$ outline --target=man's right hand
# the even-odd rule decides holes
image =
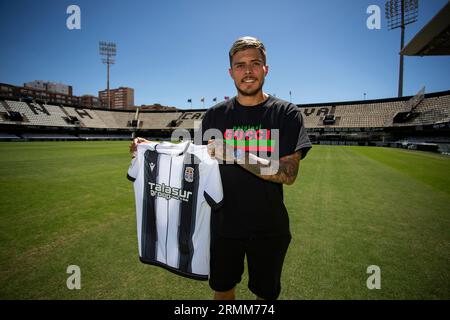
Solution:
[[[138,137],[134,139],[133,139],[129,149],[133,159],[136,155],[137,149],[138,144],[145,143],[149,143],[150,141],[143,138]]]

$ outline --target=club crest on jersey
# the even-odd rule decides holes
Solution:
[[[190,167],[186,167],[184,175],[184,178],[186,182],[193,182],[194,178],[194,168]]]

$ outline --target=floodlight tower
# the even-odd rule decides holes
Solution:
[[[102,57],[102,62],[107,65],[107,89],[108,109],[111,109],[110,93],[109,84],[109,79],[110,71],[109,73],[110,64],[114,64],[115,62],[116,50],[116,43],[110,42],[100,41],[99,44],[99,50],[100,54]]]
[[[404,48],[404,36],[405,26],[414,22],[417,21],[418,13],[418,0],[387,0],[385,6],[385,14],[388,21],[388,29],[390,30],[395,29],[401,27],[401,40],[400,51]],[[403,97],[403,56],[404,55],[400,54],[399,80],[398,87],[398,97]]]

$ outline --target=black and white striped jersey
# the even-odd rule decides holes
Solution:
[[[200,280],[207,280],[209,273],[210,237],[210,220],[211,210],[219,208],[223,200],[223,194],[220,174],[217,161],[210,158],[205,146],[194,145],[187,141],[179,144],[174,144],[169,142],[140,144],[137,148],[137,155],[132,161],[128,171],[128,179],[134,182],[139,257],[142,262],[163,267],[180,275]]]

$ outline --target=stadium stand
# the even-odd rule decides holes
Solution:
[[[142,121],[142,129],[171,129],[170,125],[173,120],[177,120],[182,114],[182,112],[141,112],[139,118],[140,121]]]
[[[305,124],[307,128],[323,128],[327,127],[346,128],[357,128],[380,127],[385,127],[392,119],[395,114],[400,111],[404,111],[404,103],[399,101],[394,101],[392,102],[377,102],[361,103],[363,102],[344,104],[345,103],[340,103],[321,105],[301,105],[299,106],[305,120]],[[334,123],[330,124],[324,123],[324,118],[329,115],[334,115],[335,119]]]
[[[130,112],[112,112],[104,110],[96,110],[96,114],[101,118],[108,128],[126,128],[128,123],[129,119],[133,119],[134,115],[129,113]]]
[[[422,95],[424,99],[416,99],[417,95],[413,97],[409,97],[363,101],[339,102],[334,103],[298,105],[303,115],[308,133],[312,142],[322,144],[387,146],[423,150],[432,150],[442,152],[447,152],[449,146],[450,118],[450,91]],[[424,135],[428,137],[426,142],[421,140]],[[413,136],[417,139],[409,139]],[[403,142],[407,139],[407,144]]]
[[[68,107],[61,108],[64,110],[66,115],[69,116],[76,117],[79,121],[81,127],[92,128],[110,128],[97,114],[95,110],[91,109],[78,108]]]
[[[304,119],[306,128],[313,143],[355,145],[380,145],[412,148],[411,144],[436,144],[440,150],[448,150],[450,146],[450,91],[425,94],[418,99],[414,97],[393,98],[373,100],[310,104],[298,105]],[[206,110],[140,111],[137,127],[132,127],[135,111],[93,109],[43,104],[28,100],[20,101],[10,100],[0,100],[0,141],[35,140],[130,140],[132,130],[137,130],[137,135],[162,139],[168,138],[174,129],[179,128],[186,129],[192,133],[200,124]]]
[[[200,125],[205,113],[205,111],[201,111],[191,110],[190,111],[186,111],[181,114],[179,118],[173,123],[175,128],[176,127],[188,129],[194,128],[192,129],[197,129]]]

